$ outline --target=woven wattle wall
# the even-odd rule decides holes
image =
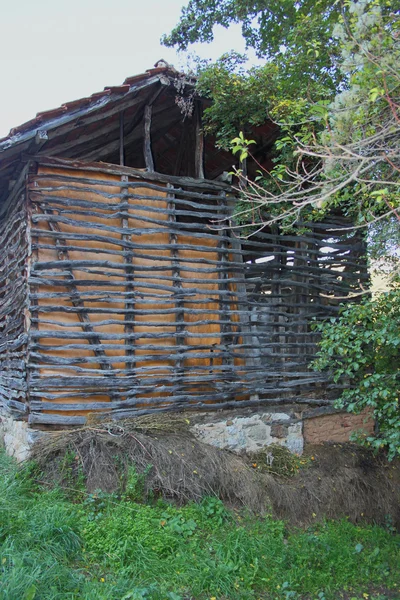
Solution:
[[[329,404],[338,391],[323,375],[312,372],[308,365],[315,352],[317,337],[310,323],[336,314],[341,300],[367,280],[363,241],[340,216],[308,227],[303,235],[280,235],[278,231],[266,230],[247,240],[239,240],[230,230],[215,227],[229,213],[232,202],[230,187],[215,182],[150,174],[122,166],[46,159],[29,175],[28,225],[17,200],[2,226],[2,274],[9,258],[6,242],[15,246],[16,258],[11,269],[23,290],[29,270],[29,300],[25,291],[21,307],[3,275],[2,285],[6,299],[14,295],[17,303],[12,305],[13,339],[24,332],[23,305],[28,310],[25,329],[28,336],[27,391],[14,392],[33,424],[70,425],[85,423],[88,413],[112,411],[114,418],[154,411],[193,408],[210,409],[280,403]],[[23,354],[15,356],[22,371],[16,377],[24,380]],[[11,362],[5,362],[3,349],[3,369],[11,369]],[[27,239],[32,257],[27,261]]]
[[[27,410],[27,391],[26,372],[27,338],[26,334],[28,314],[27,305],[28,300],[27,291],[28,250],[27,227],[27,210],[24,177],[16,183],[6,205],[0,208],[0,404],[1,412],[19,415],[24,415]]]

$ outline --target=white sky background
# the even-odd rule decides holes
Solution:
[[[2,50],[0,54],[0,138],[7,135],[10,129],[34,117],[36,113],[56,107],[65,102],[84,97],[101,90],[106,86],[121,84],[126,77],[140,73],[153,66],[155,62],[162,58],[178,67],[182,66],[184,58],[178,56],[175,50],[161,46],[159,40],[163,33],[168,33],[177,23],[186,0],[0,0],[0,37]],[[197,44],[188,49],[204,57],[215,59],[232,48],[244,53],[244,44],[240,32],[240,26],[234,26],[227,30],[219,27],[213,44]]]

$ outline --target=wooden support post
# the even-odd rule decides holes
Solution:
[[[120,126],[119,133],[120,131],[119,140],[119,149],[120,165],[124,167],[124,111],[120,111]]]
[[[180,262],[178,248],[178,237],[176,233],[170,232],[169,237],[169,241],[171,245],[171,260],[173,281],[176,309],[175,313],[176,329],[177,334],[176,339],[176,346],[185,346],[184,307],[182,281],[180,271]],[[169,223],[176,224],[175,205],[175,197],[172,191],[168,192],[168,210],[171,211],[168,216]],[[176,375],[179,388],[182,383],[182,378],[184,374],[184,364],[181,358],[177,358],[176,363]],[[174,189],[172,185],[168,183],[167,187],[171,190]]]
[[[151,131],[152,109],[152,105],[146,105],[144,111],[144,145],[143,150],[146,167],[149,172],[154,172],[154,163],[151,146]]]
[[[260,361],[256,359],[255,350],[252,346],[251,317],[251,313],[249,309],[249,299],[247,291],[245,276],[245,266],[243,260],[242,246],[240,238],[234,237],[231,234],[230,238],[231,252],[233,259],[232,263],[236,264],[236,269],[240,265],[240,272],[235,274],[235,279],[242,279],[235,284],[237,297],[238,299],[237,304],[239,312],[240,328],[240,335],[245,348],[245,366],[248,367],[251,373],[253,372]]]
[[[298,272],[293,275],[295,281],[300,283],[296,288],[295,301],[299,307],[296,312],[301,316],[306,315],[308,309],[307,305],[310,299],[307,291],[309,287],[308,260],[309,253],[308,250],[308,243],[299,239],[299,241],[295,243],[295,251],[293,267]],[[307,323],[299,323],[297,326],[296,342],[307,342],[306,336],[308,328]],[[298,351],[299,355],[312,353],[310,348],[305,347],[303,351],[300,347]],[[300,284],[304,284],[304,287]]]
[[[231,306],[228,302],[229,294],[229,265],[230,261],[229,254],[229,235],[227,229],[224,228],[221,233],[224,238],[218,244],[218,251],[220,271],[219,280],[220,278],[219,289],[222,292],[219,297],[220,309],[220,318],[222,322],[220,326],[221,334],[221,343],[223,348],[222,365],[232,365],[232,375],[234,374],[233,367],[233,357],[231,353],[231,349],[228,350],[228,345],[232,346],[233,340],[231,318]],[[218,194],[219,216],[220,220],[227,218],[228,209],[225,191]]]
[[[196,135],[195,158],[195,177],[199,179],[204,179],[204,135],[202,125],[202,108],[201,103],[197,100],[195,109],[196,125]]]
[[[126,290],[127,294],[125,304],[125,312],[124,317],[125,323],[124,330],[126,334],[134,333],[134,326],[132,322],[135,318],[134,312],[135,308],[135,302],[133,297],[134,283],[133,251],[128,250],[124,257],[125,263]],[[126,348],[125,352],[126,356],[126,368],[128,372],[134,368],[136,362],[130,357],[134,357],[135,351],[135,342],[127,338],[125,341]],[[130,208],[125,205],[128,203],[128,189],[124,186],[121,191],[121,209],[128,214]],[[126,217],[122,217],[122,225],[123,229],[129,229],[129,219]],[[121,235],[122,240],[131,242],[131,235],[128,233]],[[120,177],[122,182],[128,182],[128,176],[124,175]]]
[[[280,231],[278,227],[274,227],[272,234],[276,245],[276,251],[274,261],[270,264],[274,264],[274,268],[271,280],[271,292],[274,297],[273,306],[274,334],[272,339],[276,344],[273,350],[273,354],[277,355],[276,361],[274,359],[274,364],[284,365],[286,361],[285,354],[288,349],[286,341],[286,328],[287,317],[284,313],[288,312],[289,299],[283,297],[285,284],[284,281],[284,270],[287,260],[287,252],[282,252],[283,248],[281,244],[280,235]],[[262,293],[262,287],[259,292]]]
[[[38,236],[32,236],[31,233],[33,211],[37,211],[38,207],[31,205],[29,191],[31,183],[31,177],[37,174],[38,165],[35,161],[27,164],[29,174],[26,180],[26,190],[27,220],[28,249],[27,266],[27,278],[30,277],[34,263],[38,261],[39,257],[39,253],[37,249],[38,241]],[[37,311],[38,301],[34,298],[30,298],[28,304],[29,323],[27,323],[27,327],[28,341],[31,337],[32,329],[38,329],[38,324],[39,314]],[[29,386],[30,370],[27,366],[27,406],[30,407],[30,384]],[[31,352],[31,344],[29,340],[27,347],[27,365],[29,364]],[[39,290],[39,286],[31,286],[31,291],[33,295],[37,294]],[[34,181],[33,186],[38,188],[38,183]],[[33,245],[35,249],[32,249]]]

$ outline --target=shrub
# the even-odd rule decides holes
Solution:
[[[399,403],[400,373],[399,369],[400,359],[400,289],[379,295],[376,299],[366,298],[358,304],[353,304],[342,307],[338,318],[332,318],[326,322],[315,326],[322,334],[317,357],[313,364],[315,370],[330,370],[336,383],[346,384],[346,388],[337,402],[337,406],[358,413],[369,407],[372,411],[378,427],[376,434],[368,436],[364,442],[376,448],[387,447],[389,460],[400,454],[400,416]]]

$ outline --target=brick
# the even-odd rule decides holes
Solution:
[[[304,437],[306,441],[314,443],[321,443],[325,441],[345,442],[349,440],[352,432],[361,429],[367,432],[372,432],[374,424],[372,419],[366,410],[358,415],[353,415],[346,413],[336,413],[329,415],[325,415],[308,419],[304,423]]]

